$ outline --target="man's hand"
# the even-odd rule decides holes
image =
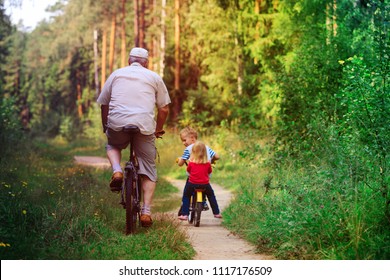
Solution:
[[[108,118],[109,106],[107,105],[101,105],[101,118],[103,129],[103,133],[105,133],[107,129]]]
[[[163,130],[159,131],[157,131],[154,133],[157,139],[158,138],[162,138],[162,135],[166,134],[165,133],[165,131]]]

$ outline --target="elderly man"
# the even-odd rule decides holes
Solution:
[[[111,164],[113,171],[110,187],[113,192],[119,192],[123,181],[123,171],[121,167],[121,150],[126,148],[129,143],[129,137],[121,130],[128,125],[134,125],[139,127],[140,133],[134,138],[135,150],[139,163],[139,173],[142,178],[143,200],[143,204],[141,212],[141,225],[147,227],[152,225],[151,212],[151,206],[157,179],[157,172],[155,163],[156,155],[155,139],[163,134],[163,127],[168,115],[168,106],[171,101],[166,87],[161,77],[153,71],[147,69],[148,63],[148,51],[142,48],[133,48],[130,53],[128,61],[129,66],[117,70],[112,73],[107,80],[97,100],[101,107],[101,113],[103,130],[106,134],[108,141],[106,148],[108,158]],[[157,107],[157,117],[155,121],[155,107]]]

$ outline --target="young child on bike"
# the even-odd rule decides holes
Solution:
[[[186,148],[185,149],[182,156],[176,160],[179,166],[182,166],[189,160],[191,152],[193,145],[197,140],[198,136],[198,134],[196,130],[188,126],[181,130],[179,135],[182,142]],[[217,153],[210,148],[211,147],[206,146],[207,152],[207,156],[209,161],[213,162],[219,159],[219,157]],[[202,210],[208,210],[209,208],[206,201],[205,196],[204,197],[204,209]],[[181,208],[178,215],[180,216],[181,214]]]
[[[205,193],[209,201],[215,218],[222,218],[214,192],[209,182],[209,178],[212,171],[211,163],[208,158],[207,153],[207,148],[205,144],[199,141],[198,141],[193,144],[187,168],[187,172],[189,176],[183,193],[182,204],[182,213],[178,218],[181,220],[187,220],[189,213],[190,199],[196,187],[201,187],[205,189]]]

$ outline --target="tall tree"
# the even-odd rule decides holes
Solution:
[[[174,50],[175,48],[174,57],[175,64],[174,67],[174,88],[172,93],[173,97],[173,102],[172,100],[173,107],[171,111],[171,117],[174,124],[176,124],[178,116],[180,112],[181,98],[180,76],[181,72],[180,47],[180,31],[181,33],[180,26],[180,0],[174,0],[174,15],[175,19],[174,24]]]
[[[127,47],[126,40],[127,42],[126,33],[126,0],[122,0],[121,15],[122,15],[121,20],[121,67],[122,67],[126,66],[127,62]]]
[[[95,98],[97,98],[100,92],[99,81],[99,69],[98,56],[99,58],[98,49],[98,31],[96,28],[93,33],[94,41],[94,69],[95,93]]]
[[[113,11],[112,17],[111,20],[110,42],[109,55],[109,72],[111,73],[113,71],[114,67],[115,47],[116,35],[116,11]]]
[[[139,0],[133,0],[133,4],[134,18],[133,17],[134,23],[134,45],[135,47],[139,47],[140,45],[140,39],[139,28],[140,22],[139,24],[140,19],[139,16]]]
[[[107,29],[105,28],[104,27],[102,35],[102,39],[101,58],[101,87],[102,89],[106,80],[106,75],[107,65],[106,67],[107,59]]]
[[[160,46],[159,65],[159,73],[161,77],[164,77],[165,61],[165,57],[166,41],[165,37],[166,29],[166,0],[161,0],[161,21],[160,40]]]
[[[146,18],[145,20],[146,15],[146,11],[145,0],[139,0],[141,1],[139,9],[139,14],[138,12],[139,18],[139,46],[143,48],[146,48],[146,40],[145,42],[146,34]]]

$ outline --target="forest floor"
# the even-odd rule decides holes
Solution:
[[[233,234],[222,225],[222,220],[214,218],[211,209],[202,213],[200,227],[195,227],[185,221],[180,222],[182,227],[187,233],[191,243],[196,253],[195,260],[266,260],[275,259],[270,255],[257,253],[254,246],[238,236]],[[79,164],[104,168],[111,166],[106,158],[87,156],[75,156],[75,162]],[[227,206],[232,198],[232,193],[219,185],[213,183],[212,185],[221,211]],[[179,180],[166,178],[171,184],[178,188],[177,199],[181,199],[181,195],[185,184],[185,180]],[[169,213],[173,218],[177,218],[177,211]]]

